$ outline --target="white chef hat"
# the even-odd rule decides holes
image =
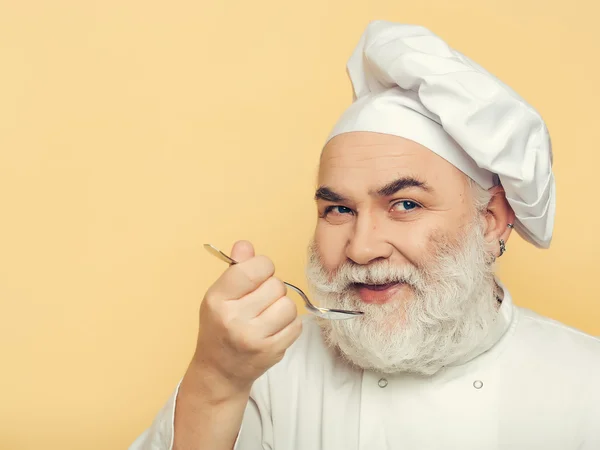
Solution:
[[[510,88],[477,64],[447,45],[442,39],[424,27],[376,21],[369,24],[347,65],[354,92],[354,102],[344,113],[334,128],[328,140],[340,134],[355,131],[369,131],[404,137],[425,146],[454,165],[486,190],[501,183],[516,217],[515,228],[523,238],[538,247],[547,248],[551,242],[555,212],[555,184],[552,169],[552,155],[550,138],[544,122],[538,113]]]

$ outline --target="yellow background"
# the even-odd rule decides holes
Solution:
[[[507,82],[538,108],[548,123],[553,139],[558,190],[558,213],[552,250],[539,252],[514,236],[500,271],[518,303],[600,336],[600,303],[597,292],[600,219],[597,180],[600,83],[598,10],[593,0],[473,0],[385,1],[365,0],[151,1],[1,0],[0,11],[0,449],[124,449],[148,426],[184,371],[195,343],[198,306],[205,290],[225,266],[201,249],[206,241],[228,250],[235,239],[247,238],[276,262],[278,275],[304,286],[305,247],[315,220],[312,199],[319,150],[333,122],[352,98],[344,64],[368,21],[377,18],[425,25]]]

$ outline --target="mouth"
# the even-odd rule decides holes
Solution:
[[[362,302],[369,304],[384,304],[391,300],[397,292],[405,286],[405,283],[399,282],[391,282],[393,283],[381,284],[355,284],[354,286]]]

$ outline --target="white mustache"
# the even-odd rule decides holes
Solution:
[[[310,278],[315,283],[315,287],[322,292],[327,293],[340,293],[351,288],[355,284],[378,285],[401,283],[409,285],[418,290],[423,285],[424,277],[416,267],[408,265],[404,266],[395,266],[386,261],[364,265],[360,265],[352,263],[345,263],[332,273],[325,273],[322,268],[319,272],[310,274]],[[311,264],[311,270],[317,270],[318,265]]]

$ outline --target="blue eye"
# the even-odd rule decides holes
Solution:
[[[347,207],[339,205],[330,205],[325,208],[323,212],[319,217],[326,220],[333,225],[341,225],[347,223],[352,220],[352,219],[355,214],[353,210]]]
[[[411,201],[406,200],[395,203],[393,206],[394,209],[397,209],[401,211],[409,211],[419,207],[420,206],[416,203],[412,201]]]
[[[337,205],[335,206],[330,206],[326,208],[325,213],[326,214],[332,212],[338,214],[351,214],[352,210],[349,208],[342,206]]]

